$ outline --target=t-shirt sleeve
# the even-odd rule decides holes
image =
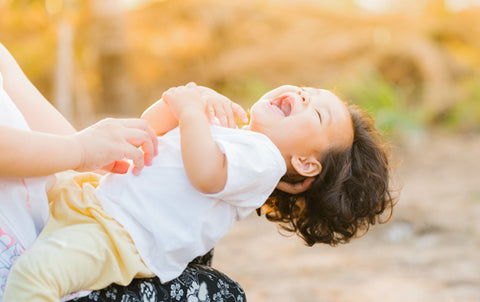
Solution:
[[[245,130],[241,130],[247,133],[240,135],[233,135],[230,137],[219,139],[215,139],[219,147],[226,156],[227,162],[227,181],[223,190],[214,194],[205,194],[231,204],[236,207],[257,208],[263,204],[276,187],[281,177],[285,174],[286,170],[285,162],[278,148],[264,135]]]

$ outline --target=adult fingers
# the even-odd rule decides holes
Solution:
[[[151,141],[147,140],[141,146],[141,148],[144,154],[144,163],[149,166],[153,163],[152,162],[154,156],[154,153],[152,152],[153,148],[153,143],[152,145]]]
[[[121,160],[113,162],[112,163],[108,165],[103,167],[102,170],[107,171],[113,173],[119,174],[123,174],[127,173],[130,166],[130,164],[125,160]]]
[[[157,148],[158,141],[156,137],[154,142],[151,141],[148,134],[141,130],[135,129],[128,129],[128,132],[125,132],[125,138],[127,143],[134,146],[140,147],[144,154],[143,158],[146,165],[151,165],[154,156],[159,152],[154,150]]]
[[[133,164],[133,168],[132,172],[134,175],[138,175],[143,168],[144,166],[144,154],[140,149],[130,145],[128,149],[127,147],[124,153],[124,157],[132,160]]]
[[[145,128],[142,129],[147,132],[148,135],[150,140],[148,141],[152,142],[153,146],[153,156],[156,156],[158,153],[158,141],[157,136],[155,131],[147,121],[144,121],[145,125],[146,125]]]
[[[153,131],[149,131],[150,127],[146,121],[135,119],[126,119],[118,121],[125,127],[120,134],[127,144],[123,143],[122,148],[123,157],[132,160],[134,168],[133,167],[133,172],[136,176],[142,170],[145,164],[150,165],[154,156],[158,153],[158,141]],[[118,169],[123,170],[124,164],[121,166],[117,166]],[[142,149],[136,147],[140,146]]]
[[[151,159],[158,154],[158,142],[157,137],[153,128],[149,125],[147,121],[140,119],[119,119],[119,121],[123,127],[130,128],[125,132],[124,136],[128,142],[134,145],[138,146],[142,146],[143,150],[147,155],[147,159]]]

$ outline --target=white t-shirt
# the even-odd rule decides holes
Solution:
[[[143,260],[149,269],[159,277],[162,282],[166,282],[180,275],[190,261],[196,257],[209,251],[215,244],[231,227],[235,221],[245,218],[251,212],[262,205],[273,191],[286,170],[285,162],[279,150],[265,135],[251,131],[211,126],[212,136],[226,157],[228,164],[228,173],[226,186],[222,191],[214,194],[204,194],[196,190],[190,183],[185,173],[180,150],[180,133],[178,127],[159,138],[159,152],[153,161],[152,166],[146,166],[138,177],[130,173],[123,175],[110,174],[103,177],[96,191],[97,196],[108,213],[124,226],[132,238]]]
[[[2,299],[4,287],[8,273],[13,263],[25,249],[32,245],[38,235],[43,228],[45,224],[49,214],[48,202],[45,188],[46,184],[46,177],[28,178],[0,178],[0,302]],[[3,87],[3,78],[0,72],[0,125],[12,127],[19,129],[30,130],[28,125],[23,116],[6,92]]]

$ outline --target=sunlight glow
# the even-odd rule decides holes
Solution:
[[[384,13],[390,10],[403,6],[407,7],[412,6],[413,1],[400,3],[400,2],[393,0],[354,0],[354,3],[361,8],[376,13]],[[445,7],[448,11],[455,12],[459,12],[471,8],[476,7],[480,7],[480,0],[444,0]]]
[[[124,9],[129,10],[133,9],[137,9],[143,6],[144,5],[149,4],[155,2],[160,2],[165,0],[121,0],[118,2],[120,2]]]
[[[355,3],[360,7],[369,11],[380,13],[385,12],[390,9],[395,2],[395,0],[354,0]]]
[[[54,15],[60,13],[63,7],[63,1],[59,0],[46,0],[45,3],[45,8],[48,14]]]
[[[474,7],[480,7],[480,0],[445,0],[445,6],[449,11],[456,12],[462,11],[469,8]]]

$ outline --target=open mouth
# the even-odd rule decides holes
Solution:
[[[292,104],[290,98],[292,97],[288,96],[282,96],[280,97],[275,99],[270,102],[271,105],[278,109],[279,113],[280,113],[284,116],[289,116],[292,110]]]

